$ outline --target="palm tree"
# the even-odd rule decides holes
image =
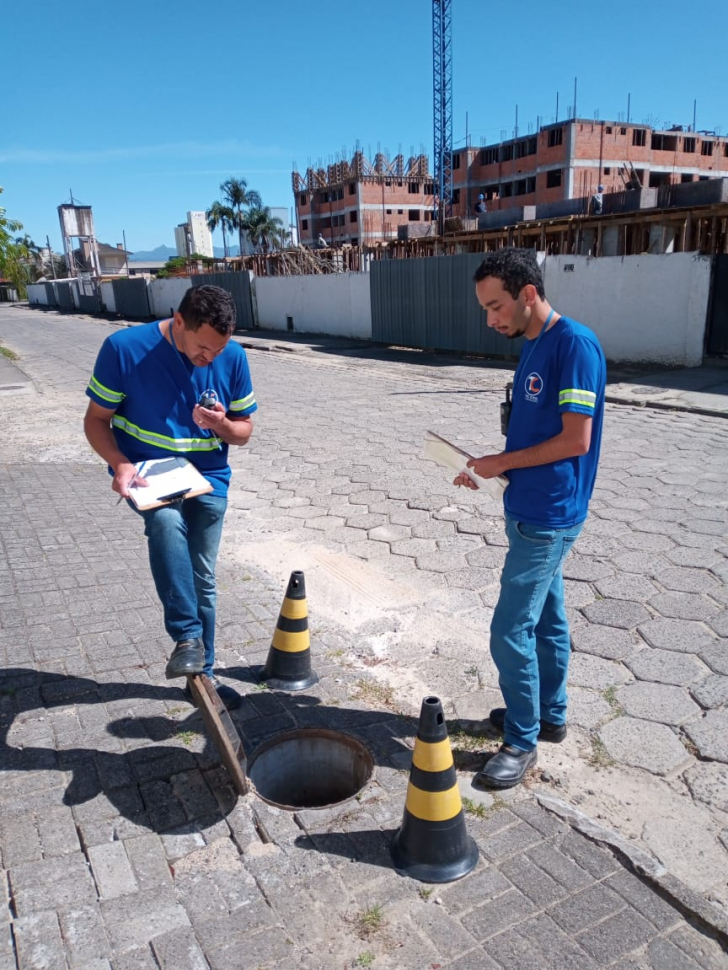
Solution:
[[[243,215],[243,227],[254,247],[260,246],[263,251],[268,251],[271,241],[278,241],[283,224],[279,218],[271,216],[269,207],[258,206],[250,208],[248,212]]]
[[[222,204],[221,202],[215,201],[206,212],[207,225],[211,233],[220,225],[222,231],[223,239],[224,259],[227,260],[228,256],[227,231],[233,232],[235,225],[235,214],[231,208]]]
[[[247,181],[243,178],[232,177],[221,184],[220,188],[226,202],[233,212],[233,226],[238,230],[239,238],[240,255],[242,256],[244,227],[242,223],[245,216],[243,208],[253,209],[262,207],[262,200],[260,194],[254,190],[248,190]]]

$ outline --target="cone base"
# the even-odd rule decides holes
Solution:
[[[461,857],[449,862],[421,862],[414,859],[407,853],[400,842],[401,830],[395,835],[390,848],[390,852],[395,869],[400,873],[423,882],[434,883],[444,883],[458,880],[471,872],[475,867],[479,858],[479,850],[472,837],[466,836]]]
[[[298,691],[306,689],[317,683],[319,679],[317,674],[313,671],[304,677],[293,680],[273,676],[269,677],[263,671],[260,680],[271,689],[286,691]]]

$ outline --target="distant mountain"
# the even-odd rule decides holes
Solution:
[[[166,261],[177,256],[177,249],[161,245],[150,251],[138,251],[130,255],[129,262],[142,261]],[[228,247],[228,257],[237,256],[239,253],[239,246]],[[222,247],[213,247],[215,257],[224,258],[224,251]]]
[[[135,252],[129,256],[129,261],[165,261],[177,255],[176,249],[161,245],[150,251],[139,251]]]

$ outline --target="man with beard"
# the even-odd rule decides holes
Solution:
[[[479,774],[479,779],[489,787],[508,788],[519,783],[537,760],[537,740],[560,742],[566,737],[567,683],[570,641],[561,568],[585,521],[596,475],[600,448],[606,377],[605,359],[597,339],[589,329],[554,310],[546,300],[542,275],[533,250],[503,249],[487,255],[474,276],[477,299],[487,314],[487,325],[508,338],[526,337],[513,383],[513,396],[504,452],[470,460],[467,465],[483,479],[504,475],[510,480],[504,494],[505,522],[509,546],[502,574],[500,595],[491,624],[491,649],[506,707],[490,711],[490,723],[504,734],[504,743]],[[476,488],[466,474],[459,474],[454,484]]]

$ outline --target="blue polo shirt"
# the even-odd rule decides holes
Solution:
[[[203,391],[213,390],[231,418],[248,416],[257,409],[245,350],[232,340],[209,366],[197,367],[163,336],[157,322],[118,331],[108,337],[100,349],[86,393],[88,397],[102,407],[115,411],[111,423],[119,449],[133,463],[149,459],[181,455],[193,463],[213,487],[213,494],[223,496],[227,494],[231,471],[228,461],[228,445],[193,424],[192,413]]]
[[[590,448],[587,454],[544,465],[510,470],[507,474],[509,485],[504,494],[504,506],[507,514],[528,524],[557,529],[569,528],[585,520],[595,480],[601,444],[606,378],[606,362],[597,338],[588,328],[566,317],[561,317],[551,329],[544,331],[539,339],[525,342],[514,378],[511,415],[506,442],[506,452],[524,449],[547,440],[562,432],[562,413],[571,412],[589,415],[593,419]]]

